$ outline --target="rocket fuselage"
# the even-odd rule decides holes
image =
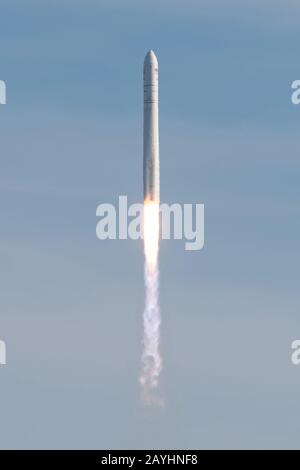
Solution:
[[[143,166],[144,188],[144,201],[151,201],[159,203],[160,197],[160,183],[159,160],[159,138],[158,85],[158,62],[154,53],[151,49],[147,54],[144,61],[144,121],[143,144]]]

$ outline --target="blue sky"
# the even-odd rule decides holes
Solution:
[[[1,163],[0,182],[0,338],[6,340],[9,365],[0,369],[1,403],[0,448],[299,448],[299,429],[298,425],[300,370],[290,364],[290,343],[299,337],[299,176],[298,128],[300,108],[291,105],[291,83],[300,76],[298,38],[300,8],[296,2],[246,1],[184,1],[28,1],[2,0],[0,10],[0,78],[7,82],[7,105],[0,108]],[[117,201],[119,194],[127,194],[132,203],[142,200],[142,62],[149,47],[156,51],[160,65],[161,197],[164,202],[199,202],[205,204],[205,249],[196,253],[185,252],[183,242],[161,242],[162,347],[164,363],[163,390],[167,403],[165,411],[143,409],[140,404],[137,378],[140,370],[143,298],[143,250],[139,241],[100,242],[95,236],[97,203]]]

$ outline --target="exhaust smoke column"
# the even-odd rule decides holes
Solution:
[[[158,114],[158,62],[154,53],[151,49],[147,54],[144,61],[144,146],[143,167],[144,189],[144,243],[145,265],[145,287],[146,291],[145,308],[143,317],[144,327],[142,364],[143,368],[140,381],[143,388],[145,400],[150,401],[156,400],[153,394],[158,385],[162,364],[159,347],[160,343],[160,325],[161,321],[159,303],[159,273],[158,264],[159,242],[159,215],[160,193],[159,168],[159,137]]]

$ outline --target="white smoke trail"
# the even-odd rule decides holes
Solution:
[[[152,402],[157,401],[153,395],[159,384],[159,378],[162,368],[162,362],[160,354],[160,329],[161,319],[159,303],[159,272],[158,263],[159,241],[159,204],[152,202],[145,202],[144,207],[144,241],[145,263],[145,288],[146,292],[145,307],[143,317],[144,329],[142,363],[143,367],[142,373],[140,381],[144,392],[144,397],[147,402]]]
[[[158,300],[158,292],[159,274],[156,266],[154,270],[145,263],[145,275],[146,297],[145,308],[143,317],[144,323],[144,349],[142,357],[143,363],[143,372],[141,380],[142,385],[146,388],[152,389],[158,386],[158,380],[162,366],[159,348],[160,325],[161,321],[160,316],[160,312]]]

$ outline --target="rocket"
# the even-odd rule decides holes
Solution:
[[[158,62],[154,53],[151,49],[145,56],[144,65],[144,117],[143,140],[143,168],[144,190],[144,202],[154,202],[159,204],[160,196],[159,146],[159,119],[158,86]]]

